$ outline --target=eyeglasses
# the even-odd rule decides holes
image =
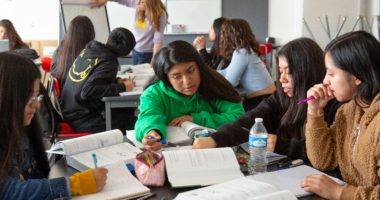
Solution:
[[[31,97],[28,102],[28,106],[29,105],[33,103],[38,103],[36,102],[40,103],[43,99],[44,96],[42,95],[40,95],[36,97]]]

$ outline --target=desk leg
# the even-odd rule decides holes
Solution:
[[[112,103],[108,102],[105,102],[105,107],[106,123],[106,130],[111,130],[111,106],[110,104]]]

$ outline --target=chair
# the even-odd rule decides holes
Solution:
[[[259,43],[260,46],[261,58],[266,66],[268,67],[268,59],[269,61],[268,57],[270,54],[272,50],[273,46],[273,44],[269,43]]]
[[[42,57],[41,60],[41,80],[42,84],[46,87],[47,83],[46,82],[50,76],[52,60],[52,58],[48,57]]]
[[[48,83],[49,88],[48,92],[50,99],[51,99],[56,110],[62,118],[62,120],[59,124],[59,128],[56,134],[51,136],[52,141],[56,141],[56,139],[74,138],[92,134],[93,133],[87,132],[75,132],[71,127],[64,119],[62,114],[62,110],[60,105],[60,101],[59,99],[61,95],[60,86],[60,85],[57,79],[51,76],[49,79],[49,85]]]

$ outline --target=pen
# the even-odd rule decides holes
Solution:
[[[308,97],[297,102],[299,103],[296,104],[302,104],[306,103],[311,100],[315,99],[315,97],[313,96],[309,96],[311,97]]]
[[[156,193],[152,193],[150,194],[149,194],[145,196],[139,198],[136,200],[144,200],[148,199],[152,197],[155,197],[156,195]]]
[[[97,167],[97,158],[95,153],[92,154],[93,162],[96,169]]]
[[[168,144],[167,140],[162,139],[158,139],[157,142],[161,142],[160,143],[165,145]],[[150,140],[154,140],[155,138],[152,136],[148,136],[149,141]]]

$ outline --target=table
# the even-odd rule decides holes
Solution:
[[[132,108],[136,108],[139,106],[140,100],[140,95],[130,95],[126,96],[120,96],[108,97],[104,97],[103,96],[102,101],[105,102],[105,110],[106,126],[106,130],[111,130],[111,109],[114,108],[124,108],[128,107]]]
[[[170,200],[175,198],[179,193],[199,188],[199,187],[174,188],[171,188],[170,183],[166,180],[164,186],[160,187],[148,187],[150,188],[152,193],[156,193],[156,196],[149,199],[154,199],[159,200],[164,196],[166,200]],[[56,163],[55,163],[51,169],[49,176],[49,178],[53,178],[57,177],[68,176],[73,174],[77,172],[75,169],[70,167],[66,165],[65,159],[61,159]],[[299,198],[301,200],[320,200],[324,199],[316,195],[311,195],[313,196],[310,196]],[[273,170],[275,166],[269,166],[267,171]]]

